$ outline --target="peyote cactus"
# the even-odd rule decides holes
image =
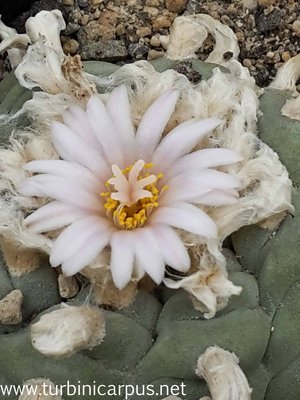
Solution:
[[[294,215],[285,215],[285,210],[293,211],[283,193],[273,193],[282,199],[277,209],[250,217],[245,225],[226,239],[222,252],[226,259],[229,281],[243,289],[240,294],[230,298],[227,304],[217,304],[215,318],[205,319],[194,289],[188,293],[182,289],[176,290],[141,281],[136,297],[122,307],[107,293],[97,302],[105,305],[105,336],[100,327],[92,349],[86,348],[63,358],[52,357],[50,345],[48,356],[36,350],[33,341],[32,327],[52,311],[61,309],[60,303],[65,301],[68,306],[84,307],[94,303],[89,280],[95,285],[91,273],[68,280],[51,267],[46,256],[39,256],[22,248],[21,262],[18,256],[20,248],[12,248],[3,240],[3,250],[7,265],[2,259],[0,270],[0,372],[0,386],[18,384],[33,378],[46,378],[58,385],[66,383],[100,385],[153,385],[157,394],[159,385],[186,384],[186,399],[196,400],[209,394],[208,386],[195,373],[198,358],[211,346],[218,346],[236,355],[253,391],[251,400],[294,400],[300,397],[299,370],[300,359],[299,348],[300,307],[297,245],[300,240],[300,192],[293,188]],[[299,172],[296,167],[300,148],[299,138],[300,122],[281,115],[281,109],[289,96],[287,92],[276,89],[266,89],[260,98],[260,108],[263,113],[258,120],[259,138],[279,154],[282,163],[286,166],[295,186],[300,182]],[[152,63],[157,71],[174,70],[184,75],[195,84],[210,78],[216,65],[201,62],[195,59],[184,61],[161,59]],[[0,113],[14,115],[32,95],[31,91],[21,88],[11,73],[0,84]],[[93,76],[99,93],[107,91],[107,77],[120,68],[110,63],[86,62],[84,70]],[[31,116],[24,112],[1,127],[1,146],[6,147],[13,128],[30,126]],[[157,395],[130,394],[129,399],[163,399],[164,393]],[[77,393],[69,396],[63,395],[64,399],[94,398]],[[3,399],[19,399],[18,395],[2,395]],[[104,398],[123,399],[125,393]],[[174,270],[168,270],[168,276],[174,276]],[[285,182],[287,178],[283,175],[278,178]],[[249,223],[260,221],[260,226]],[[118,80],[124,79],[121,71]],[[270,219],[274,213],[278,219]],[[227,400],[239,400],[229,396]],[[224,222],[224,237],[227,232]],[[226,213],[220,217],[226,219]]]

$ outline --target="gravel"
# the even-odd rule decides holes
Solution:
[[[67,23],[67,29],[61,35],[64,51],[69,54],[80,54],[84,60],[91,59],[117,62],[121,64],[142,59],[156,59],[165,53],[164,40],[169,34],[169,29],[177,15],[188,15],[198,13],[205,13],[227,25],[236,33],[241,51],[239,57],[244,66],[248,67],[257,84],[262,87],[268,85],[275,75],[278,68],[286,61],[300,52],[300,3],[296,0],[176,0],[52,0],[42,0],[33,4],[32,9],[9,23],[20,31],[24,32],[24,24],[27,18],[42,9],[51,9],[58,8],[62,11]],[[210,34],[197,54],[202,61],[213,48],[214,41]],[[8,68],[4,61],[0,59],[0,71]],[[226,53],[226,58],[230,59],[231,55]]]

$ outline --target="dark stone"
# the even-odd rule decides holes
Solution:
[[[226,61],[230,60],[232,58],[233,54],[233,52],[228,51],[223,54],[223,59]]]
[[[199,72],[194,70],[193,67],[192,61],[188,60],[186,61],[181,61],[176,64],[174,68],[174,70],[181,74],[185,75],[187,77],[189,81],[193,83],[197,83],[201,81],[202,77],[202,76]]]
[[[130,44],[128,48],[128,52],[130,56],[136,59],[140,59],[144,57],[148,54],[149,50],[149,47],[145,45],[137,43],[133,44]]]
[[[64,34],[68,36],[71,35],[76,32],[80,29],[80,25],[78,24],[69,22],[66,27],[66,28],[63,32]]]
[[[78,0],[78,3],[79,7],[84,8],[88,7],[89,3],[89,1],[87,0]]]
[[[269,71],[267,68],[261,70],[254,76],[256,83],[259,87],[263,87],[268,86],[271,80]]]
[[[275,9],[270,13],[266,15],[262,13],[256,16],[256,26],[258,31],[261,32],[267,32],[271,31],[275,29],[280,26],[282,16],[281,15],[281,10],[277,8],[273,8]]]
[[[82,48],[81,55],[83,60],[96,60],[115,61],[125,59],[128,55],[128,53],[125,42],[121,40],[98,40],[97,42],[93,42],[89,44],[84,45]]]

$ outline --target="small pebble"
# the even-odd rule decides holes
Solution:
[[[83,12],[78,9],[74,9],[76,10],[72,10],[69,15],[69,22],[72,23],[78,24],[83,14]]]
[[[250,59],[244,59],[243,61],[243,65],[248,68],[252,68],[253,64],[252,66],[252,63]]]
[[[100,17],[101,12],[98,7],[92,15],[92,17],[95,21],[96,20]]]
[[[243,32],[241,31],[237,31],[235,34],[238,40],[238,42],[243,43],[245,40],[245,36]]]
[[[273,0],[258,0],[258,4],[263,7],[267,7],[274,4],[275,1]]]
[[[225,15],[222,15],[221,18],[221,22],[226,25],[231,26],[233,25],[233,23],[229,16]]]
[[[79,7],[84,8],[88,7],[89,3],[89,0],[78,0],[78,3]]]
[[[0,301],[0,323],[6,325],[15,325],[22,322],[22,314],[21,309],[23,301],[23,293],[19,290],[13,290]]]
[[[121,60],[128,57],[128,50],[126,45],[124,41],[120,40],[97,40],[99,41],[87,43],[86,45],[82,46],[81,55],[83,60],[95,60],[116,61]]]
[[[170,19],[165,16],[160,16],[154,21],[153,26],[153,27],[155,30],[159,30],[163,28],[166,28],[171,26],[171,22]]]
[[[254,10],[257,6],[257,0],[243,0],[242,3],[244,8],[250,10],[250,11]]]
[[[152,60],[157,59],[163,57],[165,53],[163,52],[165,51],[159,51],[152,49],[150,50],[149,51],[147,59],[150,60]]]
[[[155,35],[151,37],[150,41],[150,45],[154,47],[159,47],[161,44],[161,42],[158,35]]]
[[[74,39],[69,39],[64,43],[63,47],[64,53],[68,55],[69,54],[73,55],[74,54],[75,54],[79,47],[79,42]]]
[[[278,28],[281,23],[282,19],[281,10],[277,8],[274,8],[274,10],[265,16],[264,12],[257,16],[256,21],[256,26],[258,31],[261,32],[268,32]]]
[[[232,58],[233,54],[232,52],[228,51],[229,52],[225,52],[223,55],[223,59],[226,61],[228,61]]]
[[[83,26],[87,25],[89,21],[89,15],[85,14],[85,16],[84,14],[80,21],[80,24]]]
[[[90,0],[91,7],[92,5],[93,7],[97,6],[103,2],[105,0]]]
[[[126,32],[125,28],[123,24],[118,24],[116,27],[116,34],[117,36],[121,36],[125,34]]]
[[[292,29],[296,34],[296,36],[300,37],[300,20],[295,20],[292,25]]]
[[[147,6],[154,7],[158,8],[159,7],[161,2],[159,1],[161,0],[146,0],[145,5]]]
[[[59,292],[61,297],[67,299],[73,298],[77,294],[79,290],[79,286],[77,280],[75,276],[67,277],[65,275],[61,274],[58,276],[58,280]]]
[[[68,36],[69,35],[71,35],[76,32],[80,29],[80,25],[75,23],[70,23],[70,21],[67,25],[65,31],[64,29],[64,34]]]
[[[159,10],[157,8],[153,7],[146,7],[148,6],[144,7],[143,11],[148,14],[150,14],[148,15],[154,17],[157,16],[159,14]]]
[[[74,0],[63,0],[63,5],[68,6],[73,6],[74,4]]]
[[[143,37],[147,36],[151,34],[151,29],[148,27],[141,27],[136,30],[136,33],[138,37]]]
[[[136,43],[134,44],[130,44],[128,48],[129,55],[133,57],[133,58],[140,59],[147,55],[149,51],[149,47],[143,44]]]
[[[187,4],[187,0],[165,0],[165,5],[168,10],[172,12],[178,13],[183,12]]]
[[[284,62],[288,61],[291,57],[291,55],[289,51],[284,51],[281,56],[281,57]]]

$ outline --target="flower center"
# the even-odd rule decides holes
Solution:
[[[107,216],[113,219],[115,225],[122,229],[130,230],[144,226],[153,208],[158,207],[158,202],[160,194],[166,189],[165,185],[160,191],[157,187],[157,182],[162,178],[163,174],[152,175],[147,171],[154,166],[151,164],[146,164],[143,160],[139,160],[134,164],[122,170],[116,165],[112,166],[113,177],[108,180],[105,184],[109,191],[101,193],[101,197],[106,199],[104,206]]]

